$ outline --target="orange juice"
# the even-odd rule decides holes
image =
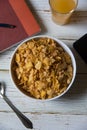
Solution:
[[[50,6],[51,6],[52,14],[53,21],[54,21],[59,24],[63,24],[67,23],[69,18],[76,7],[77,3],[77,0],[49,0]]]

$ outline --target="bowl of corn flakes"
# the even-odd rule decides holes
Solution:
[[[73,54],[67,45],[66,45],[61,41],[60,40],[50,36],[40,35],[39,36],[35,36],[23,41],[16,49],[13,54],[11,60],[10,73],[11,71],[11,77],[15,85],[21,92],[30,97],[34,99],[43,100],[52,100],[60,97],[67,92],[72,85],[74,81],[76,73],[76,64],[75,59]]]

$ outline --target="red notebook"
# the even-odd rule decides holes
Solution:
[[[25,1],[26,0],[0,0],[0,52],[1,52],[11,47],[24,39],[28,37],[36,34],[40,32],[41,30],[39,25],[34,17]]]

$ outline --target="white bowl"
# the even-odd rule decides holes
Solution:
[[[72,52],[67,45],[58,39],[55,38],[51,36],[44,35],[40,35],[38,36],[34,36],[27,39],[22,42],[15,50],[12,56],[10,66],[10,72],[11,78],[16,87],[23,93],[29,97],[33,99],[40,100],[45,101],[43,100],[47,101],[56,99],[62,96],[63,95],[69,90],[73,83],[76,75],[76,65],[75,58]],[[18,48],[24,43],[32,39],[41,38],[45,38],[46,37],[52,39],[58,43],[70,56],[71,58],[73,70],[73,76],[71,81],[66,90],[59,95],[49,99],[43,99],[45,100],[39,99],[34,98],[30,96],[28,95],[30,94],[28,94],[24,91],[20,89],[19,88],[17,81],[16,83],[15,80],[16,82],[15,75],[12,71],[14,59],[14,56]]]

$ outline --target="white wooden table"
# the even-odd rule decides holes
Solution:
[[[53,36],[60,39],[68,45],[74,54],[76,59],[77,65],[77,72],[76,79],[73,85],[69,91],[66,94],[60,98],[54,101],[44,102],[37,102],[33,100],[31,100],[26,96],[23,94],[15,87],[10,78],[9,72],[10,62],[11,56],[16,46],[8,50],[1,54],[0,55],[0,81],[4,81],[6,85],[6,94],[15,106],[29,118],[33,121],[34,130],[87,130],[87,66],[78,55],[75,51],[72,46],[73,42],[79,38],[87,32],[87,0],[79,0],[78,6],[76,10],[76,11],[71,18],[71,22],[69,24],[62,26],[56,25],[51,19],[51,14],[49,5],[48,0],[29,0],[31,9],[40,25],[42,29],[42,30],[41,34],[45,34]],[[0,130],[27,130],[22,124],[11,109],[3,100],[4,99],[0,99]]]

